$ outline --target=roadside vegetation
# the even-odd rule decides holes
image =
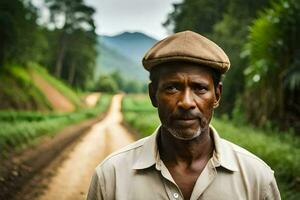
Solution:
[[[51,110],[52,108],[51,104],[41,91],[35,86],[30,75],[29,74],[27,69],[17,65],[14,65],[4,68],[0,74],[0,109],[8,109],[12,108],[18,110],[20,109],[25,110],[39,110],[44,111]]]
[[[35,71],[37,73],[41,76],[48,82],[53,86],[69,100],[77,107],[75,108],[79,108],[81,105],[80,99],[79,99],[77,94],[75,93],[73,88],[70,87],[67,83],[63,82],[63,80],[55,78],[55,77],[50,75],[45,68],[33,63],[30,64],[31,71]]]
[[[61,80],[57,79],[52,76],[42,67],[35,64],[31,63],[25,66],[27,67],[16,65],[5,66],[2,70],[0,74],[0,109],[3,110],[11,109],[18,110],[43,111],[48,111],[53,110],[52,106],[48,100],[45,96],[44,91],[41,91],[37,86],[32,77],[35,74],[41,77],[55,88],[62,94],[78,109],[82,106],[79,97],[76,92]]]
[[[2,156],[7,152],[16,151],[14,150],[22,149],[33,143],[37,142],[40,137],[45,136],[52,136],[56,133],[61,129],[67,126],[81,121],[87,119],[95,117],[100,115],[107,111],[111,100],[111,95],[102,94],[97,104],[94,108],[83,108],[71,113],[57,113],[53,112],[45,113],[40,112],[18,111],[0,111],[0,146]]]
[[[239,125],[232,120],[217,118],[215,118],[212,123],[222,137],[249,150],[264,160],[267,164],[271,166],[275,173],[281,193],[283,199],[295,200],[300,199],[300,155],[300,140],[291,133],[286,133],[269,130],[270,131],[263,130],[247,125],[239,124]],[[129,95],[124,97],[122,105],[122,110],[125,122],[127,123],[139,133],[141,137],[145,137],[151,134],[157,127],[160,123],[156,110],[152,106],[149,99],[146,95]]]
[[[108,93],[115,93],[123,91],[123,92],[130,93],[143,93],[147,91],[147,84],[144,82],[132,79],[125,78],[120,72],[116,71],[113,72],[108,74],[104,74],[100,75],[93,88],[93,90],[100,91]]]

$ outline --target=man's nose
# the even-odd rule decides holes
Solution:
[[[178,106],[183,109],[185,110],[194,109],[196,106],[192,92],[190,89],[186,89],[182,94],[180,99],[178,103]]]

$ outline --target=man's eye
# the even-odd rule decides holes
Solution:
[[[207,90],[207,88],[202,86],[197,86],[199,87],[195,87],[194,90],[199,93],[205,93]]]
[[[175,86],[173,85],[169,86],[168,86],[164,89],[168,92],[175,92],[179,89]]]

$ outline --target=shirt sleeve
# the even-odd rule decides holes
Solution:
[[[281,200],[280,192],[279,191],[274,174],[273,175],[271,181],[267,186],[265,192],[265,196],[264,200]]]
[[[102,185],[101,182],[101,177],[96,173],[98,172],[95,172],[92,177],[91,183],[90,184],[88,193],[87,198],[87,200],[104,200],[103,196],[104,190],[103,192],[104,188],[100,185]]]

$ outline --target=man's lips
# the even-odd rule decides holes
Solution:
[[[193,120],[197,120],[197,118],[176,118],[173,120],[179,120],[186,121]]]
[[[199,121],[198,120],[197,118],[176,118],[178,119],[174,119],[175,124],[180,125],[186,125],[184,126],[188,125],[191,125]]]

